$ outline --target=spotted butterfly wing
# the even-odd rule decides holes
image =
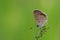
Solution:
[[[42,12],[38,10],[34,10],[34,17],[36,21],[37,25],[37,27],[38,27],[42,28],[45,24],[47,22],[47,18],[45,14]]]

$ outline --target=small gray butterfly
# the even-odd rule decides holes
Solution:
[[[34,10],[33,12],[35,20],[36,20],[37,26],[38,27],[42,28],[45,24],[47,22],[47,18],[46,13],[45,15],[42,11],[38,10]]]

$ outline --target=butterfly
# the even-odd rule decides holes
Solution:
[[[49,28],[44,25],[46,24],[48,20],[47,15],[43,12],[39,10],[34,10],[33,12],[35,20],[37,24],[37,27],[40,28],[39,33],[37,35],[39,36],[36,36],[36,40],[38,40],[38,38],[41,38],[46,30]]]

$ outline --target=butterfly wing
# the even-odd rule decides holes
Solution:
[[[34,12],[34,17],[36,21],[37,25],[37,27],[43,27],[46,22],[47,22],[47,18],[45,14],[42,13],[41,15],[41,12]],[[45,15],[45,16],[44,17],[44,15]]]

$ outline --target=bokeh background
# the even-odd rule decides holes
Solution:
[[[38,32],[39,28],[36,27],[36,23],[34,19],[33,12],[33,10],[38,9],[44,11],[48,16],[48,25],[49,29],[47,33],[45,33],[43,37],[42,36],[41,40],[60,40],[60,0],[0,0],[0,40],[35,40],[35,36]]]

